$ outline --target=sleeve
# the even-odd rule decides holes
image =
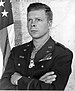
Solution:
[[[54,89],[54,85],[52,85],[45,83],[42,81],[35,79],[28,78],[26,77],[22,77],[18,82],[18,89],[21,90],[49,90]]]
[[[74,54],[70,51],[65,52],[62,56],[61,53],[56,59],[55,65],[53,66],[52,71],[54,71],[57,76],[57,78],[55,82],[53,82],[54,85],[56,89],[60,90],[64,90],[66,86],[70,75],[72,71],[71,67],[73,55]]]
[[[13,73],[14,73],[15,69],[13,68],[15,68],[14,63],[13,59],[14,61],[13,57],[14,59],[14,55],[13,50],[12,50],[8,59],[8,61],[4,72],[0,81],[0,90],[12,90],[16,89],[16,86],[12,85],[10,81],[10,78]]]
[[[39,80],[35,79],[34,79],[23,77],[18,81],[18,89],[23,90],[21,89],[30,90],[35,90],[33,89],[40,90],[64,90],[69,78],[69,76],[71,73],[71,65],[73,56],[72,52],[68,52],[66,53],[62,54],[64,55],[61,54],[54,59],[54,62],[52,66],[53,66],[51,70],[52,71],[54,71],[57,76],[56,81],[55,81],[51,84],[45,83]]]

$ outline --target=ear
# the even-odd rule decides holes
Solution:
[[[49,21],[48,22],[49,31],[51,29],[52,23],[53,22]]]
[[[52,26],[52,22],[50,20],[49,22],[49,26],[51,27]]]

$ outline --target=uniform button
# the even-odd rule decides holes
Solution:
[[[43,64],[41,67],[42,68],[44,68]]]
[[[20,64],[19,62],[18,66],[22,65]]]
[[[46,53],[49,53],[51,51],[46,51]]]
[[[25,52],[27,49],[24,49]]]

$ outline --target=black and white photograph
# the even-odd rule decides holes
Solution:
[[[34,91],[38,90],[40,91],[44,90],[55,91],[75,91],[75,37],[74,39],[75,33],[75,0],[0,0],[0,90],[4,91],[13,90],[25,90],[30,91],[30,90]]]

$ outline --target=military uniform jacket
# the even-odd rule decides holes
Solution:
[[[10,90],[16,89],[25,90],[29,89],[34,90],[64,90],[68,80],[71,73],[71,66],[73,54],[72,53],[69,49],[65,48],[64,46],[59,43],[55,42],[50,36],[50,38],[37,53],[35,56],[34,60],[35,64],[35,66],[31,68],[29,68],[31,54],[33,49],[33,41],[30,42],[16,47],[12,49],[10,56],[7,63],[5,71],[2,76],[2,78],[0,82],[0,89],[12,89]],[[53,71],[54,71],[55,75],[57,75],[56,80],[51,84],[49,84],[39,80],[39,78],[45,74],[45,73],[49,72]],[[12,85],[10,81],[11,77],[14,73],[15,72],[21,73],[19,74],[23,76],[22,77],[18,82],[18,86],[14,85]]]

